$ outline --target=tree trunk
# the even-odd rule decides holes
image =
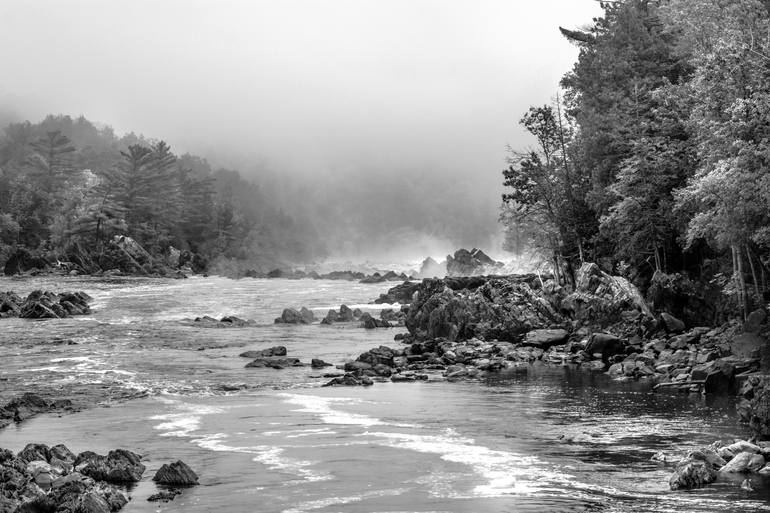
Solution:
[[[747,244],[746,248],[747,256],[750,266],[752,274],[752,278],[754,283],[754,287],[755,291],[757,304],[762,303],[762,296],[760,292],[759,283],[757,277],[756,269],[755,268],[751,250]]]
[[[742,315],[744,320],[747,318],[748,308],[745,280],[743,274],[743,267],[741,250],[739,246],[732,245],[733,250],[734,266],[735,271],[734,275],[736,279],[740,300],[740,307],[742,311]]]

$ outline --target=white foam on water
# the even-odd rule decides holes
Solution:
[[[412,424],[394,423],[385,422],[377,418],[364,415],[336,410],[332,406],[336,404],[359,404],[364,402],[353,398],[327,398],[318,396],[299,394],[289,394],[285,393],[279,395],[285,398],[288,403],[302,406],[302,408],[294,411],[316,414],[324,423],[342,425],[354,425],[366,427],[381,426],[389,426],[409,428],[419,428],[420,426]]]
[[[467,465],[486,480],[486,484],[476,486],[473,490],[473,496],[495,497],[506,495],[530,495],[542,490],[544,482],[565,477],[554,471],[545,468],[542,462],[535,457],[521,455],[505,451],[496,450],[477,444],[471,439],[456,436],[452,434],[438,435],[430,435],[389,432],[367,432],[362,435],[378,438],[385,445],[390,447],[437,455],[446,461]]]
[[[58,363],[68,361],[80,362],[97,363],[91,357],[85,356],[80,357],[68,357],[58,358],[50,360],[51,363]]]
[[[315,429],[300,429],[280,431],[267,431],[262,433],[263,436],[283,436],[286,438],[298,438],[323,434],[336,434],[336,432],[327,428],[317,428]]]
[[[369,492],[358,495],[343,497],[332,497],[300,503],[291,508],[282,510],[282,513],[300,513],[327,508],[332,506],[343,505],[360,502],[364,500],[382,497],[401,495],[409,490],[404,489],[395,489],[391,490],[382,490]]]
[[[202,448],[216,452],[229,452],[249,454],[254,454],[253,461],[260,463],[270,470],[292,474],[307,482],[327,481],[333,478],[330,474],[313,471],[310,467],[315,466],[318,462],[302,460],[290,458],[284,455],[285,447],[277,446],[238,446],[228,445],[224,441],[230,437],[224,433],[215,433],[198,438],[192,441],[197,445]]]
[[[158,399],[167,404],[176,405],[181,412],[156,415],[150,417],[150,420],[155,420],[164,421],[154,426],[155,430],[166,431],[159,436],[191,437],[194,432],[200,429],[201,420],[203,416],[213,414],[222,413],[224,409],[212,406],[184,403],[180,401],[166,400],[162,397]]]

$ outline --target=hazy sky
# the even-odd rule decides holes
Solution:
[[[560,77],[570,69],[578,53],[558,32],[558,26],[575,27],[588,23],[602,11],[595,0],[377,0],[207,0],[1,0],[0,5],[0,105],[12,107],[20,116],[36,120],[50,112],[79,115],[112,125],[118,132],[131,131],[166,140],[176,149],[264,157],[275,169],[313,174],[334,170],[353,171],[361,167],[412,173],[430,169],[438,178],[473,176],[474,194],[487,195],[497,204],[506,144],[521,145],[526,141],[516,122],[529,105],[546,103],[555,95]]]

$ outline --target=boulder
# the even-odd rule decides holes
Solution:
[[[677,318],[671,315],[666,312],[662,312],[660,315],[663,323],[666,329],[670,333],[681,333],[685,331],[686,327],[684,322]]]
[[[699,488],[711,483],[717,479],[717,472],[711,465],[704,461],[696,460],[689,460],[679,464],[669,479],[669,485],[671,490],[677,490]]]
[[[82,474],[97,480],[116,484],[138,482],[146,468],[141,462],[141,456],[128,450],[118,449],[109,452],[106,457],[90,452],[80,453],[75,461],[75,468]]]
[[[608,324],[620,321],[627,317],[634,311],[638,312],[643,318],[652,318],[652,313],[638,289],[625,278],[617,276],[612,276],[602,271],[595,263],[584,263],[576,273],[576,285],[575,290],[561,301],[561,308],[574,319],[591,323]]]
[[[330,366],[332,366],[332,364],[326,362],[320,359],[313,358],[311,361],[311,367],[314,369],[318,369]]]
[[[544,350],[554,346],[566,344],[570,334],[564,329],[540,329],[528,332],[522,342],[523,345],[539,347]]]
[[[172,463],[162,465],[153,478],[154,482],[165,485],[198,485],[198,476],[189,466],[180,460]]]
[[[306,316],[304,316],[298,311],[292,308],[287,308],[283,310],[281,317],[275,319],[275,324],[309,324]]]
[[[287,355],[287,350],[285,346],[275,346],[270,348],[261,350],[253,350],[244,352],[239,355],[241,357],[252,358],[252,359],[272,357],[278,357]]]
[[[340,307],[338,318],[339,322],[352,322],[354,319],[354,315],[352,310],[348,306],[343,304]]]
[[[591,335],[585,348],[585,352],[591,355],[601,354],[601,359],[606,361],[616,355],[623,354],[625,353],[625,343],[621,339],[614,335],[606,333],[595,333]]]
[[[725,473],[739,473],[756,472],[765,466],[765,460],[762,455],[749,452],[740,452],[722,467],[721,467],[719,471]]]
[[[314,313],[305,307],[300,308],[300,314],[303,320],[306,324],[311,324],[316,320],[315,317]]]
[[[147,499],[148,502],[168,502],[174,500],[176,496],[182,493],[180,490],[162,490],[158,492],[149,496]]]
[[[295,367],[303,365],[298,358],[288,357],[273,356],[269,357],[260,357],[255,359],[244,367],[249,368],[265,368],[282,369],[288,367]]]
[[[757,333],[760,329],[762,325],[766,322],[767,318],[767,312],[764,308],[760,308],[750,313],[744,325],[744,331],[751,333]]]

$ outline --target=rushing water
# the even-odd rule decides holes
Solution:
[[[312,326],[272,325],[283,307],[307,306],[320,314],[343,303],[378,310],[382,306],[366,304],[389,286],[324,281],[232,280],[211,277],[174,281],[137,279],[106,281],[68,279],[0,280],[0,289],[26,293],[33,289],[85,290],[95,298],[92,316],[50,321],[0,320],[0,345],[3,351],[0,386],[5,397],[26,390],[59,390],[76,400],[98,397],[100,406],[68,416],[42,416],[0,431],[0,446],[19,451],[28,442],[64,443],[75,452],[123,447],[143,454],[148,468],[143,481],[130,491],[133,499],[124,511],[404,512],[619,511],[770,511],[770,495],[755,476],[753,493],[738,487],[745,475],[692,492],[669,492],[666,482],[672,466],[650,460],[660,450],[675,458],[691,447],[747,435],[726,403],[711,403],[699,396],[652,394],[645,383],[613,383],[604,376],[569,367],[535,366],[480,382],[379,383],[367,388],[322,388],[321,372],[306,367],[281,370],[243,368],[248,361],[237,356],[242,351],[285,344],[290,354],[308,362],[313,356],[338,364],[378,344],[395,345],[392,329],[368,331],[350,325]],[[145,498],[157,490],[150,479],[161,463],[182,458],[199,473],[201,482],[168,504],[148,503]],[[257,321],[257,327],[220,329],[195,326],[191,317],[233,315]],[[125,401],[112,400],[139,394],[145,397]]]

